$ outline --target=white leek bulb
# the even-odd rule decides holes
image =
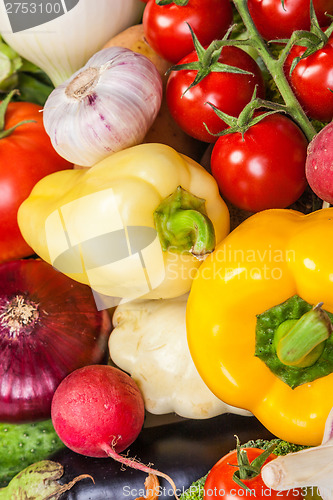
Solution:
[[[83,166],[91,166],[114,152],[133,146],[142,142],[148,130],[154,121],[161,105],[162,95],[162,79],[154,64],[147,58],[126,48],[112,47],[101,50],[95,54],[82,69],[73,74],[71,78],[53,90],[46,101],[43,112],[45,130],[50,137],[53,146],[59,155],[71,162]]]
[[[0,2],[0,33],[4,40],[23,57],[39,66],[50,78],[55,86],[63,82],[87,62],[92,55],[103,47],[108,40],[128,27],[140,21],[144,4],[139,0],[59,0],[47,2]]]
[[[281,456],[265,465],[261,472],[262,478],[267,487],[280,491],[287,490],[291,490],[302,487],[306,490],[313,487],[317,487],[323,500],[333,500],[333,408],[327,418],[323,440],[320,446],[313,447],[296,452]]]

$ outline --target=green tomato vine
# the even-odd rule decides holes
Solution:
[[[233,0],[235,25],[231,26],[222,40],[215,40],[205,49],[199,42],[190,25],[188,25],[198,57],[198,61],[185,64],[178,64],[169,68],[169,72],[189,69],[198,71],[196,77],[190,86],[185,92],[197,84],[211,72],[217,71],[222,72],[247,73],[241,69],[219,63],[219,57],[224,46],[240,46],[256,59],[263,72],[268,87],[272,87],[270,93],[275,95],[272,100],[253,99],[257,102],[251,102],[252,110],[259,107],[264,107],[277,112],[286,113],[296,122],[310,142],[317,133],[317,128],[322,128],[322,124],[309,119],[299,102],[287,79],[284,70],[284,64],[293,45],[297,44],[306,47],[303,58],[308,56],[324,46],[333,31],[333,24],[323,32],[318,23],[312,2],[310,0],[310,8],[311,26],[310,31],[299,30],[294,32],[289,40],[274,40],[274,43],[266,42],[259,33],[252,19],[247,6],[247,0]],[[215,109],[217,114],[228,123],[227,117]],[[296,58],[291,66],[293,70],[300,58]],[[156,2],[170,2],[173,0],[156,0]],[[244,116],[250,116],[247,110]],[[180,5],[185,0],[178,0]]]
[[[262,60],[265,66],[273,79],[278,90],[285,104],[275,103],[271,103],[272,108],[288,114],[293,118],[303,131],[309,141],[316,135],[317,131],[301,106],[289,84],[284,72],[283,67],[288,54],[293,44],[298,43],[305,45],[304,39],[309,38],[313,38],[311,32],[294,32],[293,36],[287,42],[284,48],[280,53],[278,57],[274,57],[267,44],[261,36],[254,24],[249,12],[247,5],[247,0],[233,0],[234,5],[238,12],[247,31],[248,38],[244,39],[225,40],[219,41],[219,48],[225,45],[248,46],[254,49]],[[311,14],[314,25],[316,21],[313,8],[311,8]],[[279,42],[285,42],[284,39]]]

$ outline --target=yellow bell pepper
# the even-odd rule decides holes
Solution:
[[[193,160],[178,153],[170,147],[162,144],[142,144],[111,155],[89,169],[68,170],[45,177],[36,185],[19,210],[18,221],[22,235],[38,256],[75,280],[90,285],[99,301],[98,306],[102,308],[114,305],[121,299],[129,300],[140,297],[151,298],[168,298],[182,295],[188,291],[195,273],[205,255],[213,250],[216,242],[220,241],[229,233],[229,212],[219,193],[216,182],[206,170]]]
[[[187,306],[187,329],[189,348],[197,369],[211,391],[227,404],[249,410],[275,435],[291,442],[308,445],[318,445],[322,440],[326,419],[333,405],[333,341],[332,337],[333,285],[333,208],[327,208],[307,215],[291,210],[269,210],[257,213],[242,223],[223,240],[201,266],[193,282]],[[272,357],[269,362],[264,359],[268,352]],[[266,336],[261,337],[263,329]]]

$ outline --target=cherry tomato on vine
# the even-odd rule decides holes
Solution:
[[[266,498],[278,500],[279,498],[285,499],[289,498],[299,499],[303,497],[301,489],[297,489],[282,491],[276,491],[267,487],[263,481],[260,473],[256,476],[250,479],[243,480],[243,483],[250,489],[250,493],[244,489],[233,480],[233,475],[237,468],[237,455],[236,450],[233,450],[219,460],[210,471],[205,482],[204,489],[204,500],[220,500],[222,497],[225,500],[244,500],[244,498]],[[263,453],[263,450],[255,448],[247,448],[246,451],[250,463]],[[266,460],[265,464],[275,459],[277,455],[270,454]]]
[[[276,113],[265,117],[246,131],[243,138],[241,132],[235,132],[219,137],[213,148],[211,159],[211,167],[212,173],[218,184],[222,196],[239,208],[252,212],[257,212],[265,209],[278,208],[286,208],[295,202],[302,194],[306,187],[305,166],[308,142],[300,128],[289,118],[281,114]]]
[[[251,16],[259,32],[265,40],[290,38],[293,31],[298,30],[310,30],[310,0],[284,0],[284,4],[279,0],[248,0],[248,8]],[[327,27],[330,23],[330,19],[325,13],[333,15],[333,0],[313,0],[313,3],[318,21],[321,27]]]
[[[173,2],[166,5],[158,5],[155,0],[149,0],[145,8],[143,15],[143,25],[145,37],[151,47],[163,58],[175,64],[192,51],[194,47],[190,31],[187,22],[191,27],[202,45],[207,45],[215,39],[222,39],[232,22],[233,16],[231,4],[230,0],[189,0],[185,6],[177,5]]]
[[[215,113],[211,107],[205,103],[209,102],[222,111],[232,116],[238,116],[246,104],[250,101],[256,86],[257,86],[257,97],[264,98],[264,83],[260,68],[251,56],[241,49],[230,46],[224,46],[218,61],[224,64],[237,67],[252,74],[245,74],[226,72],[211,72],[192,88],[186,91],[195,78],[197,72],[193,70],[186,70],[172,71],[169,76],[166,91],[166,99],[171,115],[181,128],[189,135],[203,142],[215,142],[217,137],[209,133],[204,126],[204,122],[212,133],[218,133],[227,126]],[[197,52],[193,52],[181,60],[179,64],[186,64],[198,60]]]
[[[325,122],[331,121],[333,117],[333,35],[331,35],[325,46],[312,54],[299,61],[290,76],[289,74],[292,62],[295,57],[299,57],[305,52],[306,48],[301,46],[293,46],[286,60],[284,68],[285,73],[301,105],[309,117],[315,119]]]
[[[43,125],[42,108],[36,104],[25,102],[10,102],[5,113],[5,122],[3,130],[0,130],[0,190],[1,194],[0,201],[0,263],[28,256],[34,253],[24,240],[19,229],[17,221],[17,211],[21,203],[27,198],[35,184],[43,177],[57,171],[72,168],[71,164],[57,154],[52,145]],[[31,122],[22,124],[6,136],[8,130],[24,120],[32,120]]]

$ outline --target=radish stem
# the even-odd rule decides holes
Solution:
[[[176,500],[179,500],[179,497],[177,496],[176,489],[177,489],[175,484],[171,477],[164,473],[154,469],[133,459],[128,458],[118,454],[109,444],[105,443],[101,445],[101,449],[110,457],[126,466],[139,470],[148,474],[153,474],[167,480],[171,486],[173,490]]]

